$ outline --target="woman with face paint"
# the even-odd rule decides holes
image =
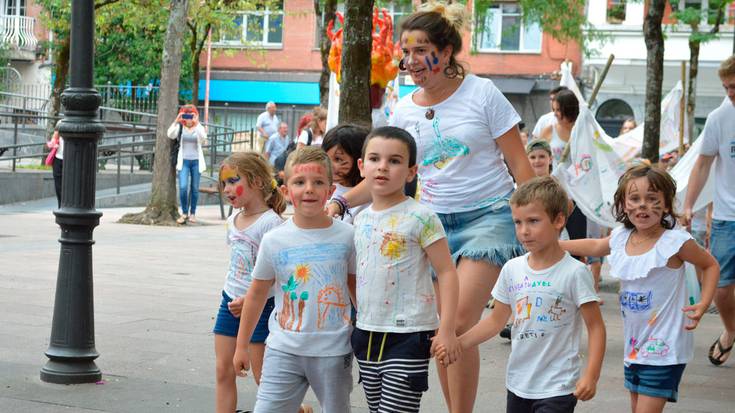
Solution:
[[[407,130],[416,141],[420,191],[417,195],[419,201],[437,213],[444,227],[458,274],[460,286],[456,325],[458,334],[462,334],[478,322],[502,266],[510,259],[524,252],[516,238],[508,200],[515,186],[502,159],[505,159],[518,184],[534,177],[521,140],[518,125],[521,119],[509,102],[490,80],[470,74],[457,59],[462,47],[462,38],[468,19],[463,5],[429,2],[401,23],[401,46],[404,56],[400,64],[401,70],[407,71],[418,88],[396,105],[390,124]],[[467,350],[460,361],[447,367],[437,365],[446,401],[451,412],[470,412],[473,408],[479,380],[479,353],[477,347]],[[359,186],[343,195],[349,205],[359,205],[369,201],[369,193]],[[340,213],[340,204],[329,204],[329,213]]]

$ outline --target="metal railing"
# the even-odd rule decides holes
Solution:
[[[34,51],[38,42],[34,33],[35,17],[12,15],[0,15],[0,43],[7,44],[14,48],[24,50]]]

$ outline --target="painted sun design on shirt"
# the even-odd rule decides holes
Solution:
[[[435,135],[433,145],[426,153],[422,162],[422,166],[427,166],[432,165],[438,169],[442,169],[454,158],[465,156],[470,153],[469,147],[463,144],[455,138],[451,137],[443,137],[439,128],[439,118],[435,117],[432,123],[433,130]]]
[[[308,264],[300,264],[295,266],[294,275],[295,279],[302,285],[308,282],[312,273]]]
[[[403,253],[406,249],[406,238],[401,234],[393,232],[388,232],[383,234],[383,239],[382,243],[380,247],[381,254],[392,259],[396,259],[400,258]]]

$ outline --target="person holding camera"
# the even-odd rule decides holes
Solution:
[[[201,173],[206,170],[206,166],[202,147],[207,141],[206,129],[199,123],[199,114],[197,108],[193,105],[188,104],[181,108],[175,120],[167,131],[167,136],[173,140],[178,140],[180,146],[176,160],[176,167],[179,179],[179,191],[182,214],[177,220],[177,224],[183,224],[187,222],[196,223],[196,210],[198,199],[198,191]]]

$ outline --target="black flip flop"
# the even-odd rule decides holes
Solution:
[[[722,365],[726,360],[721,359],[730,353],[733,348],[733,344],[735,344],[735,339],[733,342],[728,348],[722,348],[720,340],[721,336],[716,339],[716,340],[711,346],[708,354],[708,358],[711,363],[716,366]],[[717,358],[713,357],[715,349],[719,350],[720,354]]]

